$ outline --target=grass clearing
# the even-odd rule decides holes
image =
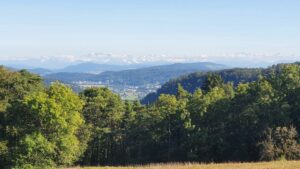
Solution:
[[[274,162],[267,162],[247,163],[229,163],[209,164],[189,163],[179,163],[159,164],[154,164],[139,166],[109,167],[104,166],[102,167],[87,167],[79,168],[81,167],[75,168],[68,168],[71,169],[300,169],[300,161],[276,161]]]

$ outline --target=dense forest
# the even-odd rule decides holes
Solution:
[[[172,79],[167,82],[163,85],[157,91],[153,93],[150,93],[140,101],[143,104],[150,104],[157,100],[160,95],[163,94],[176,94],[178,89],[178,84],[183,85],[184,89],[191,93],[193,93],[197,88],[201,87],[202,89],[205,84],[205,81],[211,76],[209,75],[214,75],[221,76],[225,83],[230,82],[232,82],[234,86],[237,86],[239,83],[244,82],[252,82],[257,80],[259,76],[260,75],[264,75],[268,74],[268,72],[273,70],[276,66],[269,68],[266,69],[262,68],[237,68],[214,71],[205,72],[205,71],[188,74],[182,76],[178,78]]]
[[[238,161],[258,161],[286,159],[300,159],[300,147],[298,134],[300,130],[300,66],[296,64],[282,64],[271,67],[266,71],[254,70],[254,76],[247,71],[241,71],[242,77],[250,76],[252,80],[245,81],[238,79],[224,80],[226,76],[214,73],[205,74],[200,86],[191,88],[185,85],[176,84],[176,92],[169,94],[161,94],[152,104],[142,105],[137,101],[132,102],[122,101],[120,97],[106,88],[89,88],[78,94],[74,93],[68,86],[55,82],[48,86],[44,86],[42,78],[23,70],[16,72],[0,67],[0,168],[13,168],[17,169],[30,168],[54,168],[58,166],[83,165],[111,165],[142,164],[156,162],[181,162],[186,161],[209,162]]]

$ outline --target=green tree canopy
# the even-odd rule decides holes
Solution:
[[[84,123],[84,120],[81,114],[83,103],[77,95],[68,87],[59,83],[54,83],[48,88],[42,91],[34,92],[29,94],[21,101],[15,104],[9,109],[8,124],[8,132],[10,140],[15,140],[10,142],[9,153],[15,166],[23,167],[31,165],[34,167],[53,166],[60,165],[69,165],[76,161],[80,155],[80,141],[78,137],[78,132],[80,128]]]

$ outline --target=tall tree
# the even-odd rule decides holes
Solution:
[[[7,110],[10,107],[16,102],[21,101],[24,97],[32,92],[41,90],[43,87],[42,79],[38,76],[30,73],[24,70],[18,71],[19,72],[12,71],[0,66],[0,168],[3,168],[11,163],[8,157],[8,145],[10,141],[7,134],[7,124],[9,113]]]
[[[120,127],[124,111],[124,106],[119,96],[113,93],[107,88],[91,88],[84,90],[81,94],[82,99],[86,102],[83,110],[83,114],[85,118],[87,124],[91,125],[91,140],[88,148],[85,153],[85,157],[83,160],[85,164],[95,165],[104,164],[112,164],[118,162],[117,155],[118,149],[120,142],[121,144],[122,136]]]
[[[21,101],[14,104],[9,108],[8,123],[8,133],[10,140],[15,140],[9,142],[9,148],[8,150],[14,165],[21,168],[30,166],[35,167],[44,167],[66,165],[70,165],[78,159],[81,153],[81,143],[78,134],[79,129],[84,123],[83,117],[81,115],[82,106],[83,104],[79,97],[69,88],[59,83],[55,83],[43,91],[33,92],[28,95]]]

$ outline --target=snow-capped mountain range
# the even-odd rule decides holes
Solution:
[[[0,58],[0,64],[12,67],[19,68],[23,68],[30,69],[34,68],[57,69],[62,69],[68,66],[80,64],[85,63],[89,63],[113,65],[143,65],[150,66],[177,63],[200,62],[211,62],[223,64],[233,67],[264,67],[272,65],[272,64],[299,61],[300,57],[294,56],[295,55],[287,56],[283,56],[280,54],[257,54],[241,52],[232,54],[224,54],[224,56],[209,56],[205,55],[197,56],[179,56],[157,55],[130,55],[126,54],[104,53],[98,53],[95,52],[84,55],[71,55],[51,56],[29,57],[7,58]]]

